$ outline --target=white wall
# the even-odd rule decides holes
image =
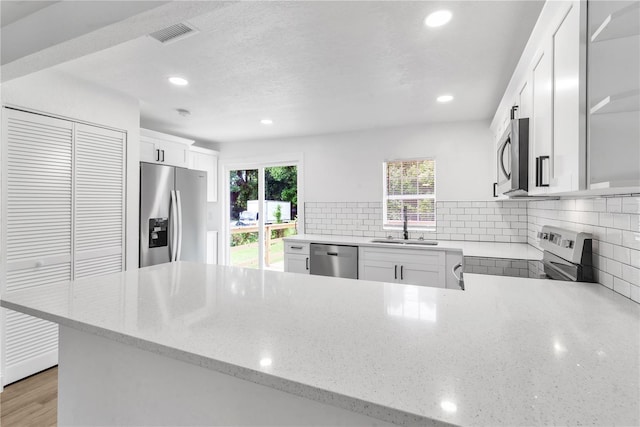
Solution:
[[[382,197],[382,161],[394,159],[432,157],[436,159],[437,200],[488,200],[492,198],[493,171],[492,166],[492,136],[487,122],[455,122],[440,124],[380,129],[328,135],[236,143],[220,143],[220,162],[245,158],[252,161],[264,157],[274,158],[280,153],[304,153],[305,192],[305,202],[380,201]],[[226,188],[220,187],[220,194],[225,194]]]
[[[45,70],[3,83],[0,87],[2,104],[53,115],[74,120],[87,122],[119,129],[127,132],[127,175],[126,260],[127,270],[138,266],[139,147],[139,121],[140,113],[139,100],[88,82],[82,81],[62,73],[49,70]]]

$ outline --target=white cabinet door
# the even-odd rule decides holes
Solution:
[[[75,124],[75,156],[74,179],[75,184],[74,225],[74,279],[123,271],[124,264],[125,168],[125,156],[126,138],[124,133],[84,124]]]
[[[217,202],[217,166],[218,158],[217,153],[213,150],[209,150],[198,147],[191,147],[189,165],[189,169],[201,170],[207,172],[207,202]]]
[[[304,274],[309,274],[309,255],[305,254],[297,254],[285,253],[284,258],[285,267],[284,265],[284,271],[288,272]]]
[[[156,146],[153,141],[140,137],[140,161],[150,163],[158,163],[158,153],[156,149]]]
[[[552,146],[553,131],[552,122],[553,117],[552,90],[552,60],[550,43],[546,45],[539,58],[534,65],[532,73],[532,119],[529,124],[532,128],[530,150],[530,169],[533,173],[529,186],[529,194],[547,194],[551,178]]]
[[[359,272],[359,279],[364,280],[368,280],[382,282],[398,282],[398,272],[400,267],[398,264],[391,262],[368,260],[364,260],[360,263]]]
[[[289,272],[305,274],[309,274],[309,264],[310,244],[296,241],[284,241],[284,268],[286,272]]]
[[[445,276],[446,260],[444,251],[432,250],[415,250],[399,248],[360,247],[359,278],[365,280],[392,282],[434,287],[445,287]]]
[[[189,163],[189,147],[183,144],[168,142],[163,142],[161,143],[156,143],[156,147],[160,150],[160,163],[174,166],[187,168]]]
[[[188,168],[189,160],[189,148],[185,145],[163,141],[153,141],[145,138],[141,138],[141,147],[140,160],[145,162],[163,164],[180,167]]]
[[[173,166],[189,168],[189,147],[194,141],[145,129],[140,129],[140,160],[144,162],[164,164]]]
[[[5,182],[2,193],[3,203],[2,258],[4,276],[1,281],[3,292],[44,285],[53,282],[71,279],[72,194],[73,124],[66,121],[4,108],[2,144],[5,148],[2,167]],[[4,351],[3,364],[3,382],[6,384],[57,364],[57,325],[8,310],[2,310],[6,329],[1,347]]]
[[[553,165],[551,185],[551,192],[563,192],[580,190],[585,184],[586,176],[584,167],[586,163],[584,139],[585,135],[581,130],[580,90],[585,80],[581,78],[580,61],[580,2],[573,2],[567,13],[553,36]]]
[[[401,264],[399,268],[400,283],[424,286],[444,288],[446,286],[445,279],[446,281],[445,274],[444,255],[442,258],[443,264],[432,266],[420,264],[406,263]]]

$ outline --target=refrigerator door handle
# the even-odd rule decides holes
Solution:
[[[183,228],[182,213],[181,192],[178,190],[176,190],[177,208],[177,238],[176,253],[176,257],[175,261],[179,261],[181,256],[182,242],[182,230]]]
[[[178,230],[177,221],[178,217],[176,191],[171,190],[170,194],[170,198],[171,207],[170,205],[171,213],[171,241],[169,246],[170,248],[170,262],[176,261],[178,237]]]

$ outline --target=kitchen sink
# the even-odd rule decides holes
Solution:
[[[434,246],[438,244],[438,241],[429,240],[411,239],[407,240],[399,239],[391,239],[385,238],[387,239],[374,239],[370,241],[373,243],[384,243],[388,244],[409,245],[415,245]]]

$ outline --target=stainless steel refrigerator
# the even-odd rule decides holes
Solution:
[[[140,244],[139,263],[141,267],[175,261],[185,261],[206,262],[206,209],[207,177],[205,171],[192,170],[176,167],[140,162],[141,183],[140,194]]]

